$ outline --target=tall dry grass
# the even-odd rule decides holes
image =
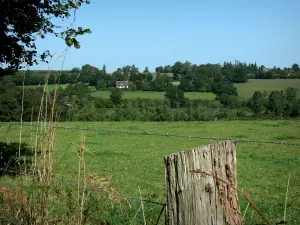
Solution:
[[[29,168],[20,163],[21,159],[20,151],[22,140],[24,85],[26,77],[24,73],[23,87],[22,108],[20,118],[20,123],[19,150],[18,154],[19,160],[19,176],[11,181],[11,185],[7,186],[0,186],[0,224],[106,224],[105,219],[101,216],[106,209],[112,207],[116,204],[123,204],[124,199],[118,194],[116,189],[112,187],[110,179],[107,179],[91,172],[86,170],[85,154],[93,154],[88,149],[86,145],[86,135],[84,130],[78,139],[82,140],[80,145],[70,144],[76,150],[72,153],[78,155],[78,164],[77,175],[72,182],[73,185],[62,183],[56,176],[56,167],[58,160],[56,157],[56,127],[59,123],[60,114],[59,107],[57,105],[59,78],[54,92],[49,92],[48,85],[49,76],[51,75],[50,68],[45,76],[45,82],[40,102],[40,106],[37,121],[30,121],[39,124],[31,133],[32,147],[33,154],[32,163]],[[68,50],[64,50],[64,59],[67,51]]]

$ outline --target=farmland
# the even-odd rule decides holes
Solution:
[[[238,91],[238,95],[245,99],[249,99],[255,91],[266,92],[270,93],[271,92],[277,90],[283,90],[288,88],[289,87],[293,87],[298,89],[298,96],[300,96],[300,79],[250,79],[249,78],[248,83],[243,83],[235,84],[236,87]]]
[[[52,85],[48,85],[48,91],[55,91],[53,90],[57,87],[60,87],[64,89],[65,88],[69,85],[67,84],[61,84],[55,85],[57,84],[50,84]],[[44,87],[44,85],[27,85],[23,87],[27,88],[31,88]]]
[[[165,92],[144,91],[143,91],[124,91],[123,94],[123,98],[126,99],[130,99],[141,98],[160,99],[164,99],[164,96]],[[190,99],[196,99],[211,100],[215,98],[215,94],[211,93],[195,92],[186,92],[184,96]],[[111,92],[109,91],[100,91],[98,92],[94,92],[93,91],[92,96],[96,97],[100,97],[108,99]]]
[[[236,89],[237,87],[238,95],[243,99],[249,99],[255,91],[265,92],[269,93],[276,90],[283,90],[289,87],[295,87],[298,91],[298,96],[300,96],[300,79],[249,79],[247,83],[239,83],[235,84]],[[164,92],[146,91],[126,91],[123,95],[123,99],[133,99],[138,97],[142,98],[159,99],[164,99]],[[215,98],[215,94],[211,93],[195,92],[186,92],[185,97],[192,99],[196,99],[211,100]],[[96,97],[109,98],[110,91],[102,91],[96,92],[94,88],[90,86],[90,91],[91,89],[92,96]],[[54,90],[56,85],[48,85],[50,91]],[[36,88],[38,85],[29,85],[25,88]],[[58,86],[64,88],[69,84],[62,84]],[[179,85],[179,82],[173,82],[173,85]]]
[[[168,154],[214,142],[213,140],[189,139],[171,137],[139,135],[134,134],[88,131],[86,135],[86,143],[90,153],[86,153],[87,170],[106,177],[112,176],[113,185],[117,187],[122,194],[133,196],[139,196],[139,187],[143,196],[158,202],[164,202],[165,198],[164,181],[164,170],[163,157]],[[299,169],[300,159],[299,147],[291,146],[255,143],[238,143],[237,147],[238,177],[238,187],[249,194],[260,210],[271,220],[275,222],[282,220],[283,216],[287,177],[291,173],[287,211],[287,221],[291,224],[299,224],[300,198],[299,188],[300,184],[300,173]],[[155,122],[107,122],[101,123],[87,122],[60,123],[61,126],[82,127],[96,127],[106,130],[110,129],[117,130],[164,133],[171,133],[209,137],[224,137],[277,141],[286,141],[300,144],[300,120],[278,120],[272,121],[188,122],[159,123]],[[57,129],[56,142],[56,158],[60,163],[56,164],[57,178],[72,182],[76,173],[78,158],[75,151],[68,148],[70,142],[80,145],[81,131]],[[18,141],[19,129],[16,127],[0,126],[0,133],[6,136],[0,136],[1,141],[9,142]],[[146,219],[152,224],[159,213],[160,207],[145,204]],[[122,214],[113,216],[117,224],[128,224],[132,219],[137,209],[131,201],[132,207],[127,214],[128,218],[122,218]],[[253,210],[249,210],[246,219],[251,225],[262,222]],[[29,127],[23,127],[23,141],[30,142],[31,134]],[[240,197],[242,211],[246,206],[246,202]]]

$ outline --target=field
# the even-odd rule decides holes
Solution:
[[[113,185],[117,187],[122,194],[132,196],[139,196],[139,187],[143,197],[159,202],[165,202],[165,190],[163,157],[168,154],[206,144],[212,143],[214,140],[188,139],[173,137],[119,133],[114,133],[103,131],[88,131],[86,135],[87,145],[91,153],[86,153],[87,169],[103,176],[112,176]],[[286,220],[291,224],[300,224],[299,214],[300,210],[300,172],[299,168],[300,162],[300,154],[299,147],[294,146],[254,143],[238,143],[237,147],[238,177],[238,187],[248,193],[261,211],[273,222],[279,222],[283,217],[286,188],[289,173],[291,173]],[[60,123],[61,126],[84,127],[95,127],[108,130],[144,131],[162,133],[171,133],[209,137],[224,137],[277,141],[286,141],[300,144],[300,120],[279,120],[277,121],[243,121],[191,122],[156,123],[152,122],[106,122],[102,123],[84,122]],[[75,151],[68,147],[70,142],[80,145],[81,131],[73,130],[57,129],[56,142],[56,158],[60,163],[56,164],[57,178],[72,182],[76,173],[78,158]],[[110,214],[112,224],[130,224],[138,208],[138,202],[129,199],[132,207],[127,209],[126,214]],[[16,127],[0,126],[0,140],[7,142],[18,141],[19,129]],[[161,209],[161,206],[150,204],[145,204],[145,214],[149,224],[155,224],[156,220]],[[254,211],[249,209],[247,215],[245,224],[257,224],[263,222]],[[31,137],[31,133],[29,127],[23,127],[23,140],[29,142]],[[241,210],[245,210],[246,202],[240,195]],[[142,219],[142,215],[138,214],[137,218]]]
[[[49,86],[48,84],[48,89],[50,92],[54,90],[56,88],[56,84],[50,84]],[[44,87],[44,85],[39,85],[41,86],[37,85],[26,85],[25,88],[31,88]],[[67,84],[59,84],[58,87],[62,87],[63,89],[67,87],[69,85]]]
[[[164,96],[165,92],[161,92],[141,91],[124,91],[123,96],[124,99],[134,99],[139,97],[141,98],[160,99],[164,99]],[[215,98],[215,95],[212,93],[191,92],[186,92],[184,96],[190,99],[196,99],[211,100]],[[92,96],[96,97],[109,98],[109,96],[111,92],[109,91],[100,91],[98,92],[94,92],[93,91]]]
[[[289,87],[293,87],[298,89],[298,96],[300,96],[300,79],[254,79],[250,79],[249,78],[248,83],[235,84],[235,87],[236,85],[238,91],[238,95],[245,99],[250,99],[255,91],[267,92],[269,93],[276,90],[283,90],[288,88]]]
[[[300,96],[300,79],[248,79],[248,83],[244,83],[236,84],[235,85],[238,91],[239,96],[244,99],[248,99],[252,96],[255,91],[267,92],[269,93],[275,90],[283,90],[289,87],[293,87],[298,89],[298,96]],[[142,98],[163,99],[164,97],[164,92],[137,91],[125,91],[123,97],[123,98],[128,99],[133,99],[138,97]],[[215,98],[215,96],[213,93],[191,92],[185,92],[185,96],[190,99],[198,99],[211,100]],[[94,88],[90,87],[91,93],[92,91],[92,96],[96,97],[109,98],[110,91],[104,91],[94,92]],[[53,91],[56,85],[49,85],[49,91]],[[37,87],[37,85],[28,85],[27,88],[33,88]],[[174,85],[179,85],[179,82],[173,82]],[[64,88],[68,85],[67,84],[63,85],[59,85]]]

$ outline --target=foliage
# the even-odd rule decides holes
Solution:
[[[205,92],[212,92],[216,94],[220,94],[237,95],[236,89],[225,74],[221,70],[220,66],[211,64],[201,65],[198,66],[194,65],[192,66],[186,63],[187,71],[183,69],[183,71],[180,77],[180,83],[179,88],[186,92],[194,91]],[[178,63],[177,66],[178,68]]]
[[[35,43],[37,36],[43,38],[48,34],[52,34],[63,39],[68,46],[80,47],[80,45],[76,38],[79,35],[81,35],[92,32],[88,29],[83,29],[82,27],[74,28],[69,28],[66,30],[61,30],[59,24],[54,22],[71,17],[72,11],[77,9],[84,3],[89,3],[89,0],[60,0],[46,1],[36,0],[34,1],[0,1],[0,13],[1,17],[0,24],[0,41],[1,45],[0,56],[0,62],[3,66],[0,69],[0,76],[14,72],[21,68],[22,68],[24,62],[30,66],[38,62],[38,55]],[[49,52],[44,52],[41,56],[41,60],[46,60],[46,58],[49,54]]]
[[[222,103],[225,107],[232,108],[232,109],[235,108],[240,108],[238,107],[242,106],[240,102],[239,103],[239,98],[237,96],[233,95],[223,94],[221,94],[216,97],[216,100],[220,101],[220,103]]]
[[[268,108],[274,115],[282,116],[287,103],[283,92],[275,91],[274,91],[269,95]]]
[[[103,91],[95,92],[92,97],[88,84],[76,83],[63,88],[60,86],[57,91],[57,98],[55,106],[55,113],[60,116],[60,121],[110,121],[119,120],[166,121],[183,121],[206,120],[214,120],[216,117],[220,119],[251,118],[249,111],[241,110],[241,108],[249,107],[255,116],[260,118],[278,116],[287,117],[300,117],[300,102],[295,88],[289,88],[284,92],[274,91],[268,97],[268,93],[255,92],[251,99],[247,102],[235,95],[229,95],[225,93],[217,95],[216,100],[213,100],[213,96],[201,95],[194,92],[184,92],[179,88],[166,83],[166,92],[156,92],[124,91],[114,88],[110,91]],[[0,83],[0,100],[1,102],[0,115],[0,121],[19,121],[21,112],[22,88],[17,86],[12,82],[11,77],[4,77]],[[25,88],[23,120],[26,121],[36,120],[39,113],[43,87],[33,89]],[[93,97],[93,96],[103,96],[101,97]]]
[[[277,90],[279,91],[284,90],[290,87],[296,88],[298,96],[300,96],[300,79],[251,79],[246,83],[238,83],[234,85],[237,88],[238,96],[246,100],[250,99],[255,91],[259,91],[263,93],[266,92],[269,94],[273,91]]]
[[[29,156],[32,156],[33,154],[32,150],[29,148],[28,144],[24,143],[21,144],[21,146],[18,142],[8,143],[0,142],[0,167],[1,169],[5,168],[6,169],[2,171],[1,170],[0,175],[7,174],[14,175],[19,173],[20,166],[22,168],[30,166],[30,164],[31,160]],[[20,148],[20,161],[18,160],[19,156],[19,146]]]
[[[253,113],[257,115],[263,113],[261,112],[265,112],[266,107],[265,102],[265,95],[258,91],[255,91],[251,99],[249,100],[248,104],[249,108],[253,111]]]
[[[184,96],[184,92],[181,90],[176,86],[171,86],[166,89],[165,97],[169,102],[171,108],[180,108],[185,106],[185,104],[186,100]]]
[[[122,90],[118,88],[115,88],[111,90],[110,98],[111,100],[114,105],[120,105],[122,102],[122,94],[123,94]]]

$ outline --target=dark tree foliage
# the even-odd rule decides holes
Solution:
[[[219,102],[225,106],[225,107],[230,108],[239,108],[241,105],[241,103],[238,97],[234,95],[222,94],[218,95],[217,94],[216,100],[221,101]]]
[[[187,72],[181,75],[179,88],[186,92],[192,91],[201,92],[212,92],[216,94],[238,95],[236,89],[233,85],[233,83],[229,80],[227,75],[223,73],[219,65],[213,64],[205,64],[207,65],[190,66]]]
[[[164,73],[164,67],[162,66],[158,66],[160,67],[156,67],[155,70],[156,73]]]
[[[166,73],[172,73],[172,69],[170,65],[166,65],[165,67],[164,65],[163,72]]]
[[[273,114],[278,116],[282,116],[285,108],[286,106],[286,99],[284,95],[284,92],[277,91],[273,91],[269,96],[268,108]]]
[[[5,170],[0,170],[0,175],[15,175],[19,174],[20,170],[19,172],[20,166],[23,168],[26,166],[30,166],[31,160],[29,156],[33,156],[33,153],[27,144],[23,143],[19,146],[19,143],[17,142],[10,143],[6,143],[0,142],[0,167],[1,169],[5,168]],[[20,146],[20,161],[18,161],[19,157],[19,148]],[[23,160],[24,157],[26,157],[26,161]]]
[[[165,91],[170,85],[171,78],[166,74],[158,74],[157,73],[156,78],[151,84],[152,88],[152,90],[158,91],[162,92],[160,91]]]
[[[295,64],[292,65],[292,70],[295,72],[299,72],[300,70],[299,65],[295,63]]]
[[[171,86],[166,89],[165,97],[169,102],[170,106],[173,108],[179,108],[184,107],[186,100],[184,96],[184,92],[176,86]]]
[[[1,80],[0,85],[0,100],[1,104],[0,111],[0,121],[19,121],[21,116],[22,94],[22,88],[16,86],[15,84],[8,80]],[[30,121],[31,119],[36,120],[38,115],[39,109],[42,93],[40,87],[35,89],[25,89],[24,96],[24,104],[23,121]]]
[[[249,101],[248,104],[249,108],[251,109],[254,114],[258,115],[264,112],[265,112],[266,108],[265,103],[265,98],[264,94],[258,91],[255,91],[253,95]]]
[[[60,19],[69,18],[72,14],[72,10],[78,9],[83,3],[89,3],[89,0],[29,0],[25,1],[5,0],[1,0],[0,3],[0,76],[12,73],[22,68],[22,63],[25,63],[30,66],[38,62],[38,54],[35,42],[38,37],[44,38],[46,34],[52,34],[58,37],[63,38],[67,45],[79,48],[80,46],[79,42],[76,40],[76,36],[92,32],[88,29],[84,29],[81,27],[75,28],[70,28],[66,30],[61,30],[59,25],[53,22],[53,18]],[[44,52],[41,56],[41,60],[45,60],[49,52]]]
[[[123,93],[121,89],[115,88],[111,90],[111,92],[110,96],[109,96],[114,105],[120,105],[122,102],[122,95]]]

